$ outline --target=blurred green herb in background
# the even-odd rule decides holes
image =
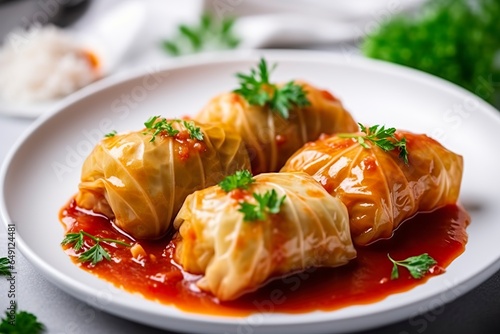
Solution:
[[[393,17],[386,22],[375,32],[367,37],[362,44],[362,52],[368,56],[412,67],[438,76],[453,82],[465,88],[498,107],[500,102],[500,0],[428,0],[419,13],[412,15],[402,15]]]
[[[45,331],[45,325],[38,321],[37,317],[29,312],[23,311],[18,312],[16,303],[13,308],[9,307],[5,313],[5,317],[0,320],[0,334],[37,334],[41,333]]]
[[[237,47],[240,41],[235,35],[233,31],[234,19],[230,18],[226,18],[218,20],[209,14],[204,14],[196,25],[189,26],[183,24],[178,26],[178,34],[172,39],[162,41],[163,49],[172,56],[176,56],[201,52],[202,51],[232,49]]]

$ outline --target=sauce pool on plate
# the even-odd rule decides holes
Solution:
[[[300,273],[277,278],[255,291],[247,294],[234,301],[220,302],[210,294],[200,291],[196,285],[196,280],[201,277],[187,273],[173,260],[174,244],[170,241],[171,235],[155,241],[134,240],[116,228],[108,218],[78,208],[73,200],[61,210],[60,217],[68,232],[77,233],[81,230],[101,238],[115,239],[132,244],[139,243],[145,251],[145,255],[134,258],[129,247],[114,244],[100,243],[111,254],[111,261],[103,260],[95,265],[78,262],[78,256],[70,246],[64,246],[67,254],[83,269],[132,293],[139,293],[148,299],[174,306],[184,311],[217,315],[242,316],[257,312],[270,312],[303,313],[317,310],[328,311],[354,305],[373,303],[379,301],[392,294],[406,291],[425,282],[434,275],[441,274],[450,263],[464,251],[467,240],[466,228],[470,221],[470,217],[460,206],[450,205],[429,213],[420,213],[407,221],[399,228],[391,239],[379,241],[366,247],[357,247],[358,254],[356,259],[344,266],[335,268],[312,268]],[[438,262],[423,279],[413,279],[405,268],[399,268],[399,278],[391,281],[392,262],[388,259],[387,254],[396,260],[401,260],[426,252]],[[87,239],[84,251],[94,244]]]

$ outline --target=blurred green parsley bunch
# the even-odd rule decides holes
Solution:
[[[239,38],[233,33],[234,18],[228,18],[216,19],[214,15],[206,13],[202,15],[197,23],[190,25],[182,24],[177,27],[178,31],[176,36],[169,40],[164,40],[162,44],[165,51],[172,56],[176,56],[201,52],[203,51],[233,49],[236,48],[240,42]]]
[[[419,13],[412,15],[402,15],[394,17],[383,23],[377,31],[366,37],[362,45],[362,51],[367,56],[409,66],[438,76],[453,82],[465,88],[498,107],[500,102],[500,0],[428,0]]]

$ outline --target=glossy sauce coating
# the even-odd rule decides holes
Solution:
[[[448,265],[464,251],[467,240],[466,228],[470,220],[469,216],[460,206],[450,205],[430,213],[420,213],[404,223],[391,239],[379,241],[368,246],[358,248],[358,257],[345,266],[331,269],[325,268],[311,268],[304,272],[285,277],[277,278],[263,287],[234,301],[221,303],[209,294],[202,292],[196,287],[195,282],[200,277],[183,272],[173,260],[174,245],[169,242],[169,237],[156,241],[138,241],[148,255],[133,259],[129,247],[104,245],[112,257],[111,261],[104,260],[96,265],[79,263],[72,248],[65,247],[67,254],[74,257],[75,262],[84,269],[132,293],[141,293],[145,298],[172,305],[189,312],[222,315],[244,315],[256,312],[273,312],[302,313],[317,310],[333,310],[348,306],[377,302],[392,294],[405,291],[424,283],[434,275],[441,274]],[[79,209],[72,200],[60,213],[61,220],[69,232],[85,231],[96,236],[122,240],[132,244],[136,242],[117,230],[107,218]],[[435,259],[438,263],[425,278],[418,280],[412,278],[406,269],[400,268],[400,279],[390,280],[392,264],[387,257],[388,252],[395,260],[401,260],[411,256],[427,253]],[[93,244],[87,240],[86,248]]]
[[[358,139],[339,135],[323,136],[319,140],[307,143],[290,157],[280,172],[291,172],[302,171],[314,177],[330,194],[339,199],[346,205],[349,215],[351,234],[354,244],[364,246],[372,243],[380,239],[389,238],[400,224],[419,212],[426,212],[457,202],[459,196],[463,171],[463,157],[447,149],[439,143],[424,134],[417,134],[400,130],[393,135],[400,139],[404,137],[408,154],[408,163],[400,157],[401,151],[399,149],[387,151],[377,145],[365,143],[361,144]],[[363,132],[347,136],[363,136]]]
[[[178,133],[174,136],[176,149],[178,153],[179,157],[182,161],[187,161],[192,151],[203,153],[207,150],[206,146],[204,142],[199,140],[190,138],[188,131],[183,130]],[[162,136],[168,137],[168,134],[162,132]]]

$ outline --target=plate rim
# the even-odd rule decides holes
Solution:
[[[346,61],[345,55],[323,51],[283,50],[261,50],[257,51],[236,51],[220,52],[186,57],[175,63],[167,62],[160,65],[159,73],[171,70],[177,70],[194,66],[204,66],[231,62],[256,61],[259,57],[264,56],[268,59],[309,63],[323,63],[338,64]],[[4,197],[6,192],[5,181],[9,168],[15,157],[16,153],[24,143],[28,141],[33,133],[46,122],[64,111],[73,104],[110,87],[122,85],[147,75],[145,68],[139,68],[121,75],[111,76],[86,87],[66,99],[60,104],[39,118],[19,137],[6,156],[0,171],[0,214],[6,228],[11,221]],[[500,124],[500,114],[495,108],[468,91],[456,85],[429,74],[399,65],[357,56],[349,56],[349,66],[360,68],[366,68],[420,82],[445,90],[451,94],[469,98],[480,104],[484,114]],[[425,294],[413,303],[406,304],[398,308],[397,313],[394,306],[366,315],[357,315],[340,319],[328,319],[329,311],[316,311],[321,314],[320,319],[301,319],[310,312],[298,315],[284,314],[288,319],[286,323],[281,320],[269,321],[259,326],[259,331],[267,326],[326,324],[336,322],[349,322],[357,319],[371,317],[378,317],[380,321],[374,321],[367,327],[356,327],[356,329],[366,329],[403,319],[407,314],[406,309],[414,309],[418,306],[423,305],[436,296],[433,292]],[[87,286],[82,282],[74,281],[68,277],[60,277],[63,273],[58,272],[29,248],[20,235],[16,235],[16,240],[19,249],[29,262],[42,272],[48,280],[64,291],[82,300],[80,295],[84,292],[90,295],[95,294],[95,289]],[[161,304],[165,309],[163,316],[171,317],[178,321],[188,321],[196,323],[201,326],[205,324],[224,326],[231,326],[240,325],[243,319],[249,317],[237,317],[215,316],[180,311],[170,315],[168,310],[175,306]],[[481,273],[452,284],[445,291],[462,286],[457,297],[475,288],[500,269],[500,255]],[[93,306],[122,317],[120,310],[102,306],[97,304]],[[383,317],[383,315],[392,312],[405,315]],[[140,319],[133,318],[134,321],[141,322]],[[115,299],[111,304],[117,304]],[[150,322],[142,322],[150,325]]]

